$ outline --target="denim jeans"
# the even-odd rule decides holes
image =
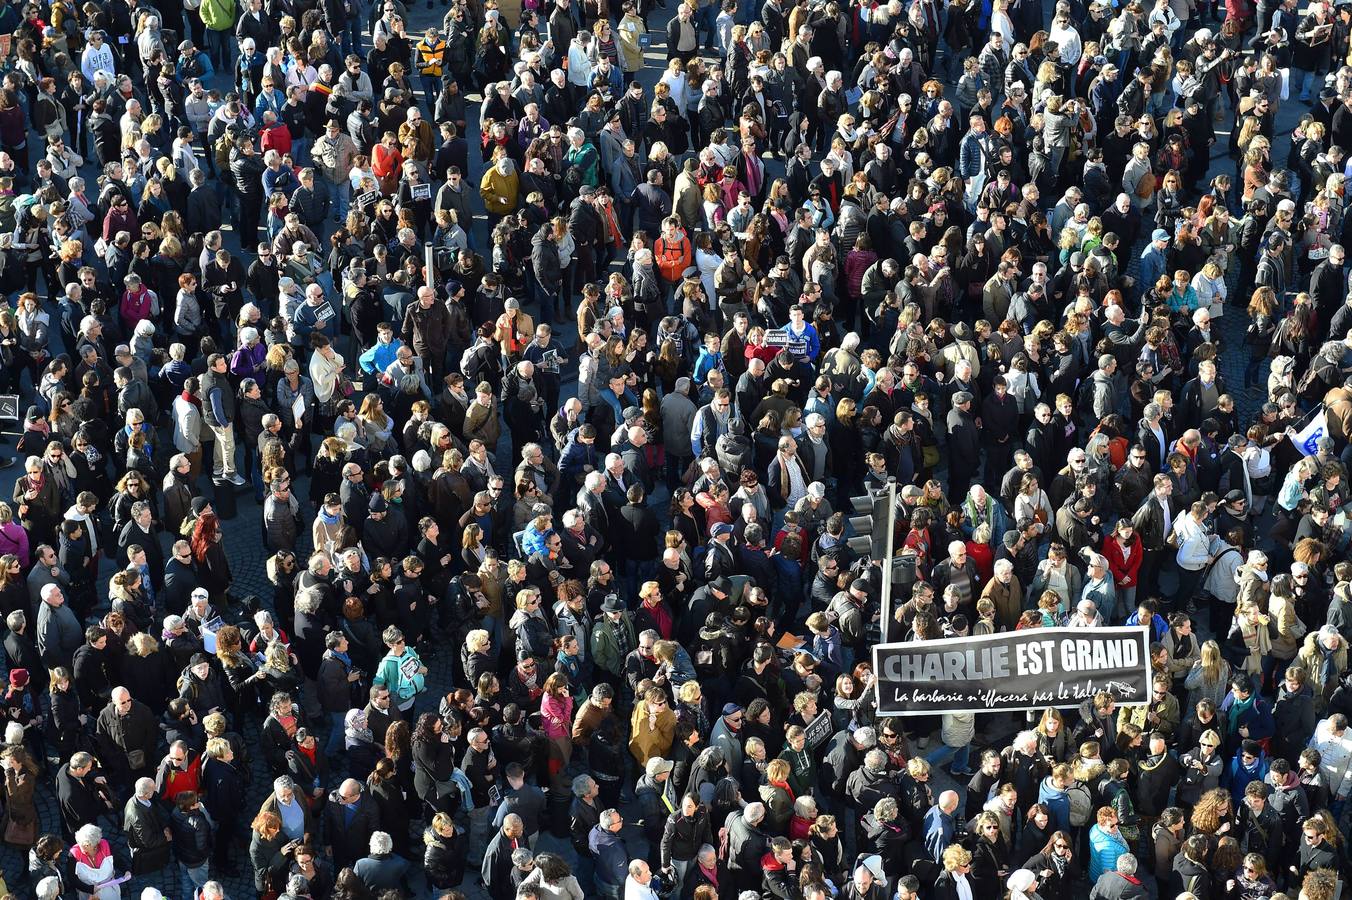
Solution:
[[[180,861],[179,865],[180,875],[180,890],[186,889],[190,884],[193,894],[210,880],[209,867],[209,862],[204,862],[194,867],[190,867]],[[229,840],[229,836],[224,836],[220,839]]]
[[[938,766],[952,759],[952,765],[949,770],[960,772],[967,770],[970,754],[970,745],[965,745],[961,747],[951,747],[944,744],[924,757],[931,766]]]
[[[217,72],[233,72],[233,36],[230,30],[218,30],[207,28],[205,32],[206,52]]]
[[[331,724],[331,729],[325,745],[324,755],[331,758],[344,748],[345,713],[339,712],[331,712],[329,716]]]
[[[329,197],[335,220],[339,223],[345,223],[350,207],[350,184],[346,181],[338,183],[324,182],[329,193]]]

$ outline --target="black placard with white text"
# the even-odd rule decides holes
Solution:
[[[874,646],[873,652],[879,715],[913,715],[963,711],[982,712],[1041,710],[1047,707],[1076,707],[1102,690],[1111,693],[1120,705],[1139,705],[1149,702],[1151,691],[1148,627],[1038,628],[996,634]]]

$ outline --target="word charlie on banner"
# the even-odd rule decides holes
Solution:
[[[874,665],[879,715],[913,715],[949,712],[989,712],[1039,710],[1049,707],[1075,707],[1105,690],[1121,705],[1147,704],[1151,695],[1148,626],[1093,628],[1041,628],[998,634],[874,646]]]

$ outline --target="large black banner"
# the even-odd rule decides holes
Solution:
[[[1102,690],[1111,693],[1122,706],[1147,703],[1152,695],[1147,626],[1091,628],[1037,628],[998,634],[874,646],[874,665],[880,715],[911,715],[961,711],[983,712],[1035,710],[1050,707],[1075,707]]]

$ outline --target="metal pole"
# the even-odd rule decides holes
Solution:
[[[887,486],[888,500],[885,524],[887,531],[885,539],[885,557],[883,561],[884,579],[882,589],[880,636],[886,641],[888,627],[891,620],[891,610],[893,571],[897,485],[895,477],[889,477]]]
[[[430,241],[425,243],[424,251],[425,277],[426,283],[435,290],[438,282],[438,276],[434,267],[435,257],[433,245]]]

